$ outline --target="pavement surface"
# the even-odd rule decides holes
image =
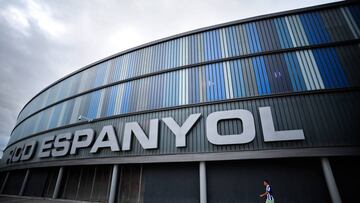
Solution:
[[[10,196],[0,195],[0,203],[84,203],[84,201],[75,201],[69,200],[51,199],[40,198],[26,197]]]

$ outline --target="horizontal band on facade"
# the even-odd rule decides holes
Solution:
[[[322,148],[313,148],[291,149],[265,150],[255,151],[228,152],[214,153],[181,154],[171,155],[157,155],[153,156],[151,155],[131,157],[114,157],[92,158],[88,158],[68,160],[45,161],[40,163],[22,163],[15,165],[7,166],[0,168],[0,171],[4,171],[11,170],[29,168],[47,167],[58,166],[85,165],[120,164],[135,164],[158,163],[187,162],[212,161],[246,160],[251,159],[287,158],[323,157],[346,156],[360,156],[360,147],[324,147]]]

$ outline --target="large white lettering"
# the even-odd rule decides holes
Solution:
[[[120,143],[119,137],[116,133],[116,131],[112,125],[104,126],[96,138],[94,130],[90,128],[75,131],[74,135],[70,132],[57,135],[52,135],[43,137],[40,143],[37,155],[40,158],[65,156],[69,154],[76,155],[79,149],[86,150],[90,147],[90,153],[98,153],[100,149],[107,148],[113,151],[131,151],[132,141],[133,136],[143,149],[154,149],[158,148],[159,131],[160,119],[151,119],[149,122],[148,135],[142,128],[138,122],[131,122],[125,123],[122,139],[122,146]],[[242,109],[237,109],[233,110],[213,112],[208,115],[205,122],[206,136],[209,142],[215,145],[245,144],[253,141],[256,135],[255,124],[253,115],[250,111]],[[259,112],[264,142],[303,140],[305,139],[303,129],[277,131],[275,130],[271,107],[260,107]],[[166,125],[175,136],[175,143],[176,147],[186,147],[186,140],[190,133],[192,128],[194,127],[201,117],[201,113],[189,115],[187,119],[180,125],[171,117],[161,118],[162,122]],[[37,143],[35,140],[16,145],[6,154],[6,162],[9,163],[28,160],[35,154]],[[241,120],[242,132],[238,134],[223,135],[219,133],[218,123],[223,120]],[[170,136],[166,134],[160,136]]]

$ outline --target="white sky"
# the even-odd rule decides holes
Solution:
[[[129,48],[151,41],[187,31],[230,21],[271,13],[332,2],[328,0],[209,0],[100,0],[75,0],[71,1],[49,0],[38,1],[32,0],[16,1],[0,0],[0,153],[0,158],[2,154],[1,150],[5,147],[11,131],[15,124],[17,115],[26,102],[42,89],[56,80],[84,66],[103,58]]]

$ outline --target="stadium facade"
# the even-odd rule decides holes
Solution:
[[[349,202],[357,197],[359,175],[360,135],[360,91],[360,3],[340,2],[262,16],[227,23],[196,30],[152,42],[114,55],[94,63],[66,76],[47,87],[30,100],[20,112],[0,165],[0,195],[9,195],[109,202],[264,202],[258,195],[264,191],[262,180],[268,178],[274,191],[276,202]]]

